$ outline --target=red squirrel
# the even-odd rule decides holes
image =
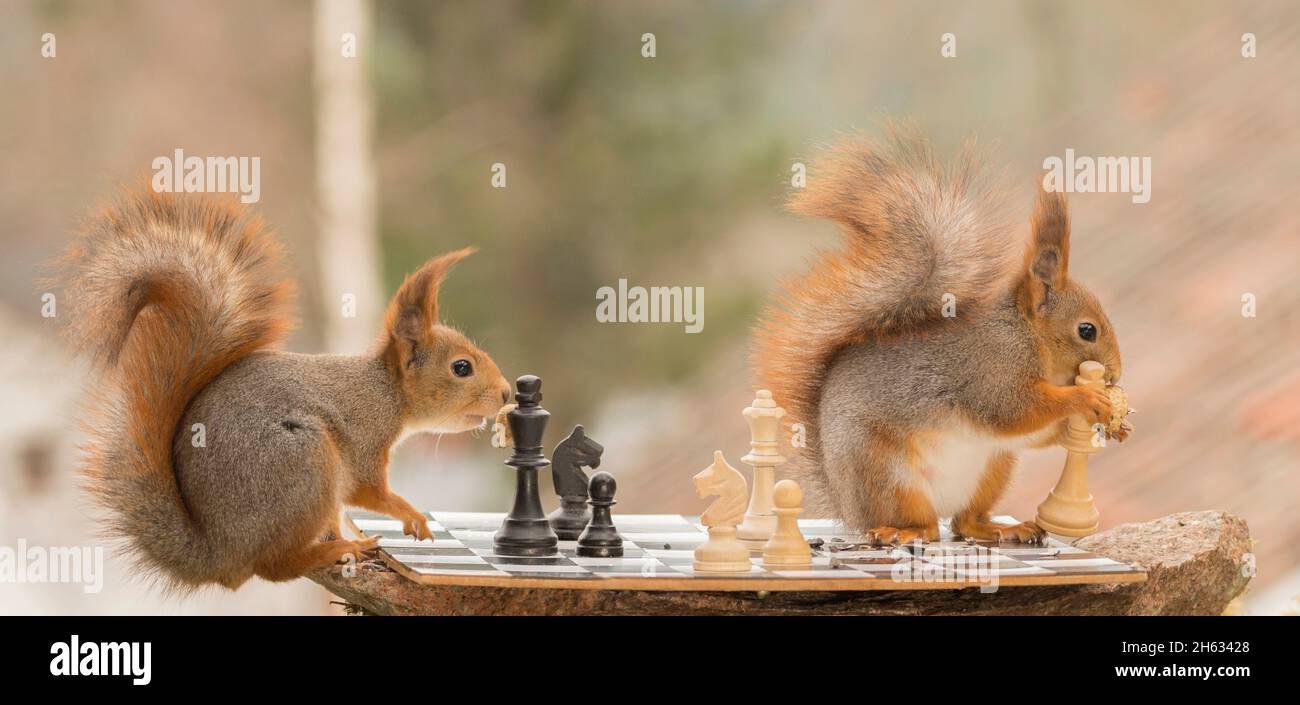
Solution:
[[[56,266],[70,313],[69,337],[92,360],[101,383],[90,398],[82,471],[90,494],[110,512],[109,533],[123,539],[141,568],[180,590],[217,583],[233,590],[253,576],[280,582],[374,549],[377,539],[344,539],[337,520],[344,503],[401,519],[407,533],[421,539],[432,538],[424,515],[388,487],[388,453],[405,431],[457,432],[481,427],[509,398],[509,385],[491,358],[457,331],[439,323],[438,288],[449,269],[473,250],[463,249],[431,259],[406,279],[389,304],[384,323],[372,350],[360,355],[310,355],[279,351],[278,344],[292,324],[292,283],[281,274],[281,249],[272,234],[244,205],[201,194],[169,194],[143,190],[125,195],[90,221]]]
[[[1040,543],[1045,532],[1031,521],[1013,526],[994,524],[989,515],[1011,481],[1018,450],[1058,443],[1070,414],[1108,421],[1111,403],[1105,392],[1071,384],[1080,363],[1092,359],[1105,365],[1108,384],[1118,382],[1122,364],[1115,331],[1096,296],[1068,274],[1070,223],[1065,195],[1040,191],[1026,247],[1004,221],[998,187],[985,175],[971,146],[948,165],[910,128],[895,128],[883,142],[860,137],[830,149],[789,203],[793,213],[835,220],[844,234],[842,249],[822,253],[809,270],[786,281],[754,331],[752,354],[758,386],[767,387],[791,413],[790,422],[805,424],[806,447],[793,449],[792,469],[808,486],[814,505],[882,544],[938,539],[940,517],[951,517],[954,534],[973,539]],[[1114,434],[1122,442],[1129,429]]]

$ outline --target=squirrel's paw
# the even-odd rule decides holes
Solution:
[[[1081,386],[1076,388],[1077,394],[1076,413],[1082,413],[1090,422],[1108,424],[1112,416],[1112,403],[1109,395],[1105,390],[1092,387]]]
[[[339,562],[346,561],[349,554],[355,560],[362,558],[373,558],[379,549],[379,538],[377,535],[353,540],[347,542],[349,550],[343,552],[339,559]]]
[[[427,518],[422,515],[417,515],[403,521],[403,533],[413,537],[418,540],[433,539],[433,532],[429,529]]]
[[[870,530],[865,533],[866,543],[875,546],[894,546],[911,543],[918,540],[923,542],[927,540],[927,533],[925,529],[919,528],[899,528],[884,526]]]
[[[1042,546],[1046,544],[1047,532],[1034,522],[1022,522],[1021,524],[1010,526],[997,526],[996,530],[998,543],[1019,543]]]
[[[987,521],[968,521],[960,518],[954,521],[953,530],[958,537],[987,541],[996,541],[1000,543],[1021,543],[1033,545],[1045,545],[1047,536],[1045,531],[1033,522],[1026,522],[1016,525],[1002,525]]]

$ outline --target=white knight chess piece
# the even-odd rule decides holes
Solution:
[[[720,451],[715,451],[713,463],[692,478],[700,498],[711,496],[718,497],[702,515],[701,522],[708,528],[709,538],[707,542],[696,548],[694,555],[694,570],[700,572],[720,572],[725,573],[748,572],[752,569],[749,551],[736,537],[736,526],[744,513],[747,486],[744,476],[727,462]]]

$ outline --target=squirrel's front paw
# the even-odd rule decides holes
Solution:
[[[1076,388],[1076,407],[1075,412],[1084,415],[1090,422],[1108,424],[1112,415],[1112,403],[1109,395],[1106,390],[1093,387],[1082,386]]]
[[[403,533],[413,537],[418,540],[433,539],[433,532],[429,529],[427,518],[422,515],[418,515],[403,520]]]

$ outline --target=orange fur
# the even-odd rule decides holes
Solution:
[[[148,571],[166,571],[182,586],[202,581],[185,554],[198,550],[201,537],[194,536],[172,467],[172,443],[180,419],[192,397],[233,362],[256,350],[276,346],[291,326],[292,283],[280,277],[281,249],[263,223],[230,199],[187,197],[141,189],[128,194],[93,220],[59,262],[62,290],[72,315],[68,333],[74,345],[88,354],[109,386],[93,395],[85,425],[89,436],[81,468],[89,493],[111,511],[108,532],[126,541]]]
[[[990,513],[1011,482],[1016,460],[1014,453],[1004,452],[995,455],[991,458],[977,488],[966,509],[953,518],[954,531],[963,536],[961,528],[978,523],[986,523]]]
[[[427,348],[434,334],[430,323],[439,321],[438,298],[436,294],[445,276],[456,263],[475,252],[476,248],[468,247],[429,260],[415,272],[407,276],[396,294],[387,306],[380,343],[381,355],[392,371],[397,371],[411,363],[414,352],[422,346]]]
[[[347,500],[350,504],[394,517],[403,522],[405,531],[418,539],[430,539],[432,536],[427,524],[427,517],[403,498],[393,493],[385,480],[378,484],[358,488]]]
[[[98,214],[62,259],[60,284],[70,316],[69,338],[94,361],[103,384],[91,394],[83,469],[89,494],[109,511],[107,528],[137,559],[137,566],[161,579],[167,588],[189,590],[212,582],[233,589],[255,575],[271,580],[289,580],[353,552],[373,550],[375,542],[342,540],[337,516],[344,501],[352,500],[402,519],[416,538],[432,537],[417,511],[387,486],[388,451],[406,429],[453,433],[478,427],[508,399],[509,386],[491,358],[457,331],[438,322],[438,287],[449,268],[473,250],[465,249],[430,260],[406,281],[390,304],[377,349],[361,355],[298,355],[274,350],[291,324],[291,285],[280,273],[281,252],[268,229],[233,197],[156,193],[142,188]],[[211,439],[203,444],[189,442],[191,428],[211,426]]]
[[[924,493],[912,487],[898,487],[894,493],[894,524],[872,528],[865,533],[869,542],[879,545],[906,544],[916,540],[925,541],[936,540],[939,536],[938,518],[928,498]]]
[[[998,283],[1016,270],[1004,224],[998,219],[1001,190],[995,180],[981,177],[974,143],[969,143],[954,163],[945,167],[911,126],[892,126],[889,138],[882,144],[861,136],[828,152],[804,189],[793,194],[788,208],[798,214],[835,220],[844,234],[842,249],[821,253],[807,272],[787,278],[763,313],[752,338],[751,356],[757,384],[770,390],[790,414],[790,422],[804,423],[810,430],[808,447],[794,459],[797,465],[816,464],[818,451],[814,429],[822,382],[836,353],[855,343],[905,336],[920,336],[940,318],[944,294],[953,294],[972,314],[989,303]],[[945,237],[948,228],[963,228],[961,238]],[[914,214],[927,214],[927,223],[914,221]]]
[[[1010,537],[1022,542],[1040,543],[1046,533],[1030,521],[1012,526],[994,524],[989,515],[1011,483],[1017,456],[1009,452],[1002,452],[990,458],[987,468],[968,507],[952,519],[952,531],[956,536],[974,538],[978,540],[1002,540]]]
[[[830,149],[789,203],[792,212],[835,221],[844,235],[840,249],[820,254],[807,271],[783,282],[754,330],[751,351],[756,385],[771,390],[793,424],[803,424],[807,444],[791,450],[790,472],[807,482],[809,504],[859,528],[881,523],[903,524],[879,528],[890,535],[928,535],[931,495],[941,511],[959,513],[967,523],[984,514],[1008,484],[1014,459],[995,455],[982,475],[984,455],[1005,447],[1045,443],[1060,434],[1043,432],[1073,413],[1105,419],[1110,405],[1105,393],[1070,385],[1081,362],[1094,359],[1105,365],[1109,382],[1118,380],[1122,367],[1114,330],[1095,296],[1069,277],[1070,221],[1065,195],[1040,191],[1031,222],[1032,236],[1020,259],[1020,239],[1004,218],[996,181],[983,178],[969,145],[951,164],[942,164],[915,130],[894,128],[887,140],[854,139]],[[928,467],[930,451],[952,467]],[[894,497],[898,486],[925,489]]]

